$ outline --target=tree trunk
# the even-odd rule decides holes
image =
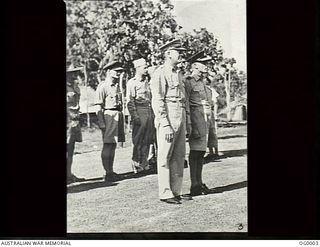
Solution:
[[[124,98],[123,83],[123,79],[124,73],[121,73],[120,76],[119,80],[120,84],[119,83],[121,94],[122,110],[123,115],[122,113],[123,119],[124,117]],[[123,142],[120,142],[119,145],[119,147],[123,147]],[[125,129],[125,125],[124,123],[124,127]],[[125,119],[122,120],[125,121]],[[125,133],[126,135],[126,132]]]
[[[229,72],[231,71],[227,72],[225,78],[224,82],[225,82],[226,99],[226,103],[227,117],[227,121],[231,121],[231,116],[230,99],[230,81],[231,77],[230,79],[231,73]]]
[[[89,128],[91,127],[90,120],[89,105],[89,100],[88,96],[89,98],[88,91],[88,80],[87,71],[86,64],[87,64],[85,61],[84,66],[84,70],[85,84],[87,96],[86,104],[86,108],[87,122],[87,127]]]

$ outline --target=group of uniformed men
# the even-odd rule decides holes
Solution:
[[[214,108],[215,103],[213,99],[217,96],[215,90],[209,86],[207,62],[211,61],[212,57],[206,56],[201,52],[186,60],[191,64],[191,75],[183,74],[177,65],[181,62],[181,51],[187,50],[181,46],[180,40],[176,39],[160,47],[165,57],[164,63],[154,70],[149,81],[146,76],[148,69],[146,61],[142,58],[138,59],[133,62],[136,72],[135,76],[128,81],[126,89],[127,95],[127,107],[131,117],[132,125],[132,139],[133,145],[132,166],[135,173],[150,169],[150,163],[148,159],[150,148],[156,139],[158,181],[159,187],[159,197],[161,201],[172,204],[181,204],[182,200],[192,200],[192,196],[213,193],[202,181],[202,169],[207,146],[212,156],[215,147],[215,155],[219,154],[217,142]],[[96,91],[96,104],[99,108],[97,112],[99,126],[102,132],[103,146],[101,154],[102,163],[105,170],[105,181],[110,182],[117,181],[119,175],[114,172],[113,167],[117,142],[124,142],[124,119],[122,113],[122,104],[121,92],[118,82],[119,77],[123,70],[121,63],[114,61],[105,66],[106,78],[104,82],[100,83]],[[67,161],[67,169],[68,183],[84,180],[73,175],[71,171],[72,159],[74,148],[74,143],[82,140],[79,122],[79,91],[76,86],[74,72],[78,69],[69,69],[67,75]],[[186,146],[186,135],[190,145],[189,163],[191,183],[190,194],[182,195],[181,191],[185,164]]]

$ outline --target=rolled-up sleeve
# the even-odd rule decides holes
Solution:
[[[153,74],[150,83],[152,95],[152,107],[156,118],[162,126],[170,126],[170,122],[169,124],[167,109],[165,101],[166,86],[166,82],[164,78],[161,74],[163,72],[161,68],[158,68]]]

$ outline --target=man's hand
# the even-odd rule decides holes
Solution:
[[[169,143],[171,143],[173,140],[174,135],[174,131],[171,126],[165,126],[164,129],[165,136],[165,140]]]

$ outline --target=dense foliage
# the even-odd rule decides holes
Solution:
[[[161,45],[174,38],[180,38],[188,50],[184,55],[186,57],[205,49],[207,54],[214,58],[214,63],[211,69],[217,71],[220,76],[220,80],[215,80],[216,87],[218,91],[222,96],[225,89],[223,81],[226,76],[225,72],[220,72],[221,65],[227,64],[232,65],[236,61],[233,59],[227,59],[223,57],[223,51],[218,41],[213,34],[209,32],[204,28],[200,30],[195,30],[191,33],[181,32],[181,28],[176,21],[172,11],[174,7],[169,0],[160,0],[156,2],[146,0],[124,1],[66,1],[67,13],[67,65],[80,66],[85,66],[86,70],[86,80],[88,85],[95,89],[103,75],[101,68],[107,63],[113,60],[118,60],[122,62],[126,71],[124,81],[133,76],[133,66],[132,61],[143,56],[148,62],[150,66],[155,66],[161,63],[163,58],[158,49]],[[232,87],[231,92],[232,98],[239,94],[245,94],[245,90],[243,86],[246,80],[244,73],[232,69],[231,78],[231,83]],[[224,97],[220,97],[219,106],[224,108],[225,102]]]

